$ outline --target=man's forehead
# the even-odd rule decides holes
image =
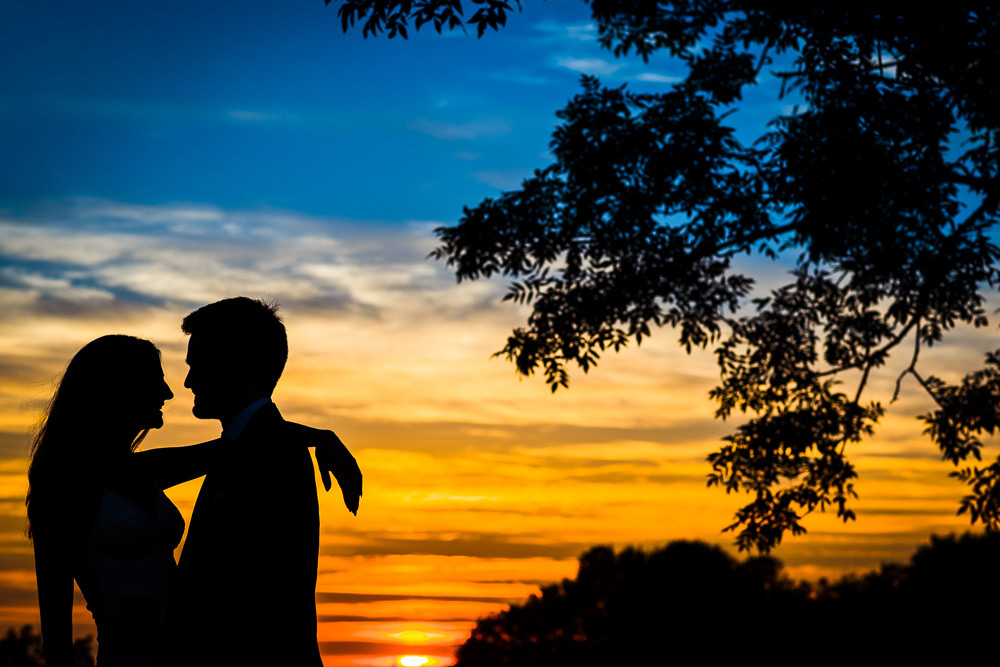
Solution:
[[[202,363],[216,359],[223,350],[220,345],[209,336],[207,337],[201,334],[194,334],[189,337],[187,351],[186,360],[189,365],[192,363]]]

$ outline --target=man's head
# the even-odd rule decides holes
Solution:
[[[184,385],[193,391],[195,398],[193,413],[197,418],[229,420],[245,406],[256,399],[270,396],[283,370],[288,352],[286,331],[275,306],[245,297],[235,297],[207,305],[189,314],[182,322],[182,330],[190,336],[187,357],[189,369]]]

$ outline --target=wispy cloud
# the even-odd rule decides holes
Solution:
[[[235,120],[246,122],[286,122],[298,120],[298,115],[293,113],[284,113],[244,110],[234,110],[226,113],[226,115]]]
[[[561,57],[556,60],[556,64],[561,67],[584,74],[595,75],[610,75],[616,73],[625,66],[623,63],[614,62],[599,58],[587,57]]]
[[[534,25],[535,31],[547,39],[555,41],[592,42],[596,41],[598,33],[596,25],[592,23],[578,24],[565,24],[546,21]]]
[[[684,80],[680,77],[672,76],[653,72],[643,72],[635,77],[636,80],[657,83],[676,83]]]
[[[505,169],[501,170],[485,170],[477,172],[473,175],[477,180],[490,186],[501,190],[508,191],[518,188],[522,182],[530,173],[530,169]]]
[[[484,137],[497,137],[505,135],[511,131],[511,127],[507,121],[497,118],[486,119],[456,123],[437,121],[424,118],[420,118],[410,122],[407,127],[413,131],[429,135],[439,139],[450,141],[478,139]]]

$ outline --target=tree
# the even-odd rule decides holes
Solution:
[[[437,229],[441,244],[432,255],[454,267],[459,282],[503,275],[512,281],[505,299],[532,307],[526,326],[515,329],[500,352],[525,376],[540,370],[553,390],[568,386],[570,366],[589,371],[604,352],[642,341],[654,327],[673,327],[686,350],[714,346],[722,379],[712,393],[719,419],[748,416],[711,456],[708,484],[752,496],[725,530],[738,530],[737,545],[767,552],[788,532],[803,533],[803,516],[832,506],[843,520],[852,520],[855,471],[845,449],[873,434],[886,406],[864,396],[868,381],[895,349],[908,350],[909,362],[895,388],[910,376],[936,403],[937,409],[923,416],[929,435],[968,487],[959,509],[991,530],[1000,527],[1000,460],[980,469],[982,438],[1000,426],[1000,350],[987,357],[986,365],[953,387],[920,371],[920,353],[960,325],[987,326],[983,292],[998,285],[998,106],[1000,95],[1000,12],[991,4],[876,2],[847,8],[841,3],[759,3],[719,0],[664,2],[589,0],[601,44],[621,58],[665,52],[687,67],[687,76],[664,93],[640,94],[584,76],[581,91],[562,110],[550,145],[556,162],[525,180],[520,189],[465,209],[458,225]],[[365,34],[405,34],[406,19],[440,28],[462,25],[460,0],[343,0],[340,10],[345,29],[366,16]],[[781,97],[796,107],[767,121],[747,143],[734,130],[744,92],[766,77],[778,77]],[[793,264],[789,282],[767,294],[754,294],[754,280],[732,268],[740,254],[779,259]],[[489,0],[469,20],[480,32],[503,25],[508,3]]]
[[[849,575],[835,582],[795,582],[784,574],[781,562],[766,555],[738,562],[718,548],[704,543],[676,541],[649,553],[631,547],[616,554],[608,547],[595,547],[580,557],[577,578],[546,586],[522,603],[479,619],[466,642],[458,649],[456,667],[536,666],[601,667],[608,665],[669,664],[669,657],[712,664],[772,662],[779,664],[804,662],[808,657],[821,664],[857,661],[859,654],[874,662],[928,664],[938,655],[947,655],[953,663],[959,651],[965,661],[993,658],[994,648],[985,642],[980,649],[974,638],[992,636],[995,620],[989,611],[1000,590],[1000,573],[995,565],[1000,549],[1000,534],[936,537],[916,551],[908,564],[886,564],[861,576]]]

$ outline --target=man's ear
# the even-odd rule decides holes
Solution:
[[[222,369],[228,377],[232,378],[234,383],[245,384],[250,374],[250,368],[252,361],[243,349],[234,349],[226,352],[222,365]]]
[[[236,347],[229,351],[225,358],[225,371],[231,377],[238,388],[249,390],[253,393],[259,393],[269,388],[262,386],[260,367],[261,361],[257,355],[244,347]]]

